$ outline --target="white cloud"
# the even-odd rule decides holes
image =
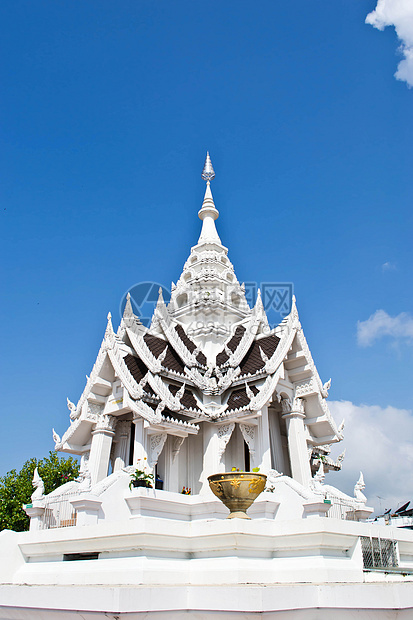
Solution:
[[[397,340],[405,340],[409,344],[413,344],[413,317],[407,313],[403,312],[396,316],[392,317],[380,308],[365,321],[357,321],[357,336],[358,344],[363,347],[371,346],[375,341],[385,336],[389,336]]]
[[[366,16],[366,23],[370,24],[380,30],[384,30],[385,26],[394,26],[398,37],[401,42],[400,50],[404,57],[398,66],[395,76],[398,80],[406,81],[409,87],[413,87],[413,4],[412,0],[378,0],[376,8]]]
[[[413,506],[413,415],[411,411],[390,406],[386,407],[362,405],[358,406],[349,401],[329,401],[330,410],[338,423],[344,418],[346,422],[344,432],[345,440],[334,448],[334,457],[346,447],[346,455],[341,472],[329,473],[325,482],[331,484],[351,495],[360,472],[363,472],[366,485],[364,492],[368,499],[368,504],[378,510],[388,508],[396,509],[401,503],[411,500]],[[379,501],[378,496],[385,499]]]
[[[388,261],[382,264],[382,271],[385,272],[392,271],[396,271],[397,269],[396,264],[389,261]]]

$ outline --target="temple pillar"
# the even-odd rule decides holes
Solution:
[[[88,467],[91,475],[91,484],[93,485],[106,477],[108,473],[112,442],[114,435],[114,431],[117,419],[113,416],[107,415],[101,415],[98,420],[92,433],[92,440]]]
[[[116,443],[114,453],[114,460],[113,471],[119,471],[127,465],[128,459],[129,438],[130,434],[131,421],[121,421],[117,423],[116,436]]]
[[[286,421],[289,453],[290,457],[291,471],[291,477],[304,486],[308,486],[311,478],[311,472],[308,454],[305,428],[303,420],[305,419],[304,400],[300,398],[295,398],[292,405],[288,398],[281,401],[284,415],[282,416]]]
[[[133,452],[133,466],[136,467],[138,461],[141,460],[147,459],[146,441],[145,434],[145,422],[143,418],[139,417],[133,419],[133,423],[135,427],[134,441]]]
[[[284,451],[282,442],[278,410],[270,409],[268,411],[268,419],[270,430],[271,458],[271,468],[281,473],[286,473],[286,469],[284,457]]]
[[[202,485],[199,493],[204,494],[210,492],[208,480],[208,476],[223,471],[224,467],[221,462],[221,458],[225,450],[227,444],[235,427],[235,423],[230,423],[221,425],[217,425],[209,423],[204,423],[203,428],[203,467],[200,479]]]
[[[256,463],[262,473],[267,473],[271,468],[271,451],[269,427],[268,410],[268,406],[264,406],[261,410],[261,416],[258,420],[258,436],[260,439],[260,455],[257,454]]]
[[[182,490],[183,482],[180,478],[179,458],[178,457],[180,450],[185,439],[185,437],[169,435],[164,451],[165,451],[165,474],[164,487],[166,490],[179,493]]]

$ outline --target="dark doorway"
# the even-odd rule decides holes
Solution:
[[[244,439],[244,457],[245,467],[245,471],[250,471],[250,453],[248,445]]]

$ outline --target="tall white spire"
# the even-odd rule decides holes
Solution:
[[[190,328],[191,338],[196,346],[200,346],[210,365],[215,365],[216,355],[231,332],[232,326],[252,314],[245,297],[245,286],[243,290],[236,277],[232,264],[227,256],[228,250],[222,244],[215,227],[215,221],[219,215],[211,193],[210,182],[216,176],[208,152],[201,177],[206,181],[206,189],[202,206],[198,214],[202,222],[202,228],[198,243],[191,248],[191,252],[184,266],[183,271],[176,285],[171,291],[171,298],[167,308],[168,314],[186,328]],[[165,320],[161,315],[160,321]],[[254,316],[258,316],[256,311]]]
[[[216,243],[222,245],[215,226],[215,220],[219,217],[219,213],[215,206],[210,187],[210,182],[215,176],[215,174],[209,154],[207,151],[206,159],[201,177],[206,181],[207,185],[202,206],[198,214],[203,223],[201,233],[198,241],[198,245],[205,243]]]

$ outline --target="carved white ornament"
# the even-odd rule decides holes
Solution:
[[[173,438],[172,447],[172,462],[176,462],[175,461],[179,453],[185,439],[185,437],[176,436]]]
[[[70,412],[75,414],[76,412],[76,405],[71,401],[67,397],[67,405]]]
[[[235,423],[234,422],[226,424],[219,426],[217,431],[218,439],[218,452],[219,458],[220,460],[225,451],[225,449],[229,441],[233,431],[235,427]]]
[[[63,443],[60,437],[53,428],[52,431],[53,438],[55,445],[55,450],[58,451],[62,448],[63,444]]]
[[[344,449],[342,453],[337,457],[336,465],[341,467],[342,464],[344,460],[346,452],[346,449]]]
[[[244,439],[248,446],[249,452],[253,458],[255,454],[255,439],[256,427],[253,425],[249,425],[244,423],[240,423],[239,426]]]
[[[151,435],[150,438],[149,464],[151,468],[154,468],[157,463],[167,438],[167,433],[159,433],[161,434]]]
[[[144,419],[153,424],[158,424],[162,421],[161,411],[155,411],[148,405],[144,401],[140,400],[134,400],[127,396],[126,401],[126,406],[130,408],[134,415],[134,418],[139,417]],[[160,405],[157,406],[160,407]]]
[[[321,392],[321,393],[324,399],[328,397],[330,386],[331,388],[332,379],[330,378],[327,382],[323,384]]]
[[[143,386],[144,382],[138,384],[130,372],[124,360],[124,353],[120,351],[117,343],[114,343],[112,349],[108,350],[108,355],[116,374],[126,388],[132,398],[137,399],[142,398],[144,393]]]
[[[314,385],[313,380],[311,377],[310,379],[306,381],[296,385],[295,391],[295,395],[298,397],[310,394],[314,392]]]
[[[103,415],[98,418],[93,431],[105,431],[114,432],[116,426],[117,420],[116,416],[107,415]]]
[[[139,357],[153,374],[158,374],[162,369],[162,363],[154,356],[144,340],[143,334],[139,333],[137,334],[127,328],[126,332],[131,342],[133,349],[135,350]],[[165,347],[165,351],[164,355],[166,355],[166,351],[167,347]]]
[[[247,395],[251,402],[254,398],[254,393],[252,390],[249,386],[247,382],[245,382],[245,386],[246,392]]]
[[[290,413],[292,410],[292,404],[290,399],[288,398],[283,398],[281,401],[282,413],[285,414]]]
[[[159,375],[154,375],[148,371],[147,375],[148,379],[148,383],[157,396],[160,398],[164,405],[163,409],[166,407],[175,412],[179,412],[183,408],[180,402],[179,392],[174,396],[170,390],[168,386]]]
[[[87,419],[89,419],[93,420],[103,412],[104,406],[103,404],[92,403],[88,401],[87,406],[87,411],[86,415]]]

